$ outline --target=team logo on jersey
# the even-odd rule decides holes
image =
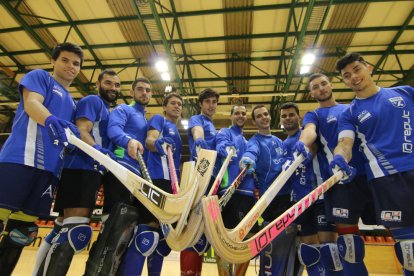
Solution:
[[[61,97],[63,97],[63,92],[57,87],[53,87],[52,92],[56,94]]]
[[[362,123],[366,121],[367,120],[372,117],[371,113],[369,111],[365,110],[361,112],[358,115],[358,119],[360,123]]]
[[[169,130],[168,130],[170,135],[173,136],[175,136],[175,130],[173,128],[169,128]]]
[[[348,218],[349,214],[349,210],[348,209],[338,208],[333,208],[333,216],[338,217],[344,218]]]
[[[282,155],[283,153],[283,149],[280,147],[276,147],[275,150],[278,155]]]
[[[399,108],[403,108],[407,105],[406,104],[404,100],[401,96],[397,96],[397,97],[390,98],[389,100],[392,104],[395,107]]]
[[[388,211],[382,211],[381,214],[381,219],[384,221],[391,221],[400,222],[402,218],[402,212],[400,211],[390,211],[386,210]]]
[[[329,115],[326,120],[327,123],[333,123],[337,121],[337,117],[333,115]]]

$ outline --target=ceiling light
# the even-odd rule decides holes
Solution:
[[[311,66],[309,65],[302,65],[300,69],[300,73],[301,75],[306,74],[310,72]]]
[[[170,74],[167,72],[165,72],[161,74],[161,76],[162,80],[166,81],[170,81],[171,79]]]
[[[302,57],[301,64],[304,65],[312,65],[314,62],[316,58],[315,54],[311,53],[307,53]]]
[[[155,65],[156,69],[160,72],[163,73],[163,72],[167,72],[168,70],[168,64],[163,60],[158,60]]]

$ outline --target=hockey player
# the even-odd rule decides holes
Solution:
[[[140,204],[114,175],[108,174],[104,188],[105,192],[104,213],[106,214],[110,213],[108,218],[103,225],[102,229],[97,241],[91,250],[86,267],[85,275],[111,275],[117,272],[121,262],[121,258],[128,243],[130,244],[129,249],[134,250],[135,240],[140,247],[144,245],[137,240],[144,238],[148,239],[147,247],[137,249],[150,255],[155,248],[153,245],[158,242],[158,231],[146,225],[136,225],[139,223],[138,214],[148,212],[144,206]],[[117,106],[110,114],[109,119],[107,133],[110,140],[115,148],[114,152],[116,156],[117,162],[136,174],[141,174],[139,164],[137,160],[137,152],[144,153],[144,147],[147,130],[147,121],[145,117],[145,108],[152,96],[151,83],[147,78],[139,77],[132,83],[132,87],[130,91],[131,96],[134,100],[130,105],[122,104]],[[130,240],[133,233],[132,242]]]
[[[361,149],[366,159],[365,165],[369,183],[369,188],[374,198],[377,223],[388,227],[396,241],[395,250],[397,256],[404,269],[404,275],[414,275],[413,249],[414,239],[414,207],[412,200],[414,193],[414,156],[413,152],[414,102],[414,89],[409,86],[402,86],[387,88],[377,87],[372,78],[372,68],[358,53],[349,53],[337,61],[337,69],[346,85],[355,92],[356,97],[350,105],[344,112],[339,123],[339,141],[331,165],[334,170],[341,169],[351,179],[355,170],[347,163],[353,156],[352,148],[357,141],[361,141]]]
[[[212,89],[208,88],[200,92],[198,100],[201,110],[201,114],[192,116],[189,121],[188,135],[191,158],[191,160],[197,160],[198,149],[204,149],[215,150],[216,146],[216,130],[212,121],[212,119],[216,111],[219,98],[219,93]],[[203,254],[206,250],[208,246],[205,236],[203,235],[199,242],[192,248],[183,250],[180,255],[180,261],[181,275],[189,276],[192,275],[196,276],[201,274],[203,258]]]
[[[271,135],[270,128],[271,117],[266,107],[262,105],[258,105],[253,108],[252,113],[253,124],[257,127],[258,131],[248,142],[246,151],[243,155],[240,161],[240,168],[247,167],[247,174],[255,173],[257,177],[257,182],[260,197],[266,191],[282,170],[282,166],[285,160],[283,156],[284,150],[283,142],[278,137]],[[289,257],[285,248],[290,248],[294,242],[296,237],[296,227],[290,227],[272,243],[263,250],[260,255],[260,275],[282,275],[286,270],[288,266]],[[291,206],[290,196],[291,188],[289,184],[285,184],[273,200],[266,209],[262,215],[264,223],[271,222]]]
[[[4,145],[0,154],[0,174],[2,178],[0,185],[0,232],[4,231],[2,240],[0,244],[0,275],[10,275],[17,263],[24,246],[28,245],[36,238],[38,228],[35,223],[38,217],[49,217],[54,193],[62,167],[65,148],[68,144],[64,128],[69,128],[77,134],[76,128],[70,121],[74,118],[75,104],[68,90],[69,86],[79,73],[83,60],[83,53],[80,47],[71,43],[64,43],[56,46],[53,50],[51,60],[53,67],[53,76],[41,69],[31,71],[23,77],[18,88],[21,98],[14,120],[11,134]]]
[[[66,275],[74,254],[82,251],[88,244],[91,238],[92,230],[89,224],[91,214],[95,205],[97,190],[101,184],[106,169],[99,165],[90,157],[79,150],[74,150],[64,158],[64,166],[54,207],[55,212],[64,212],[63,221],[58,221],[52,231],[45,239],[38,251],[36,263],[33,274],[35,275],[44,258],[48,255],[43,266],[39,271],[39,275]],[[82,140],[105,154],[113,157],[113,153],[109,150],[110,144],[107,134],[110,104],[115,104],[121,89],[120,79],[114,70],[104,70],[99,75],[96,84],[99,95],[90,95],[83,98],[78,102],[75,117],[76,123]],[[76,238],[81,235],[87,237],[80,240]]]
[[[372,198],[367,186],[366,177],[361,154],[357,145],[353,148],[354,156],[352,162],[357,169],[358,177],[347,185],[336,185],[325,194],[324,202],[327,220],[335,223],[339,237],[337,238],[333,235],[321,239],[320,259],[325,268],[327,273],[341,273],[342,270],[345,275],[367,275],[367,270],[363,261],[364,255],[364,241],[359,235],[358,221],[360,217],[367,224],[375,224],[374,216],[368,211],[373,209]],[[306,154],[308,147],[316,142],[318,143],[317,161],[319,165],[314,167],[325,182],[330,176],[328,168],[333,157],[333,153],[338,138],[337,126],[342,113],[348,106],[336,102],[332,92],[332,85],[328,77],[317,72],[309,77],[309,87],[311,94],[319,103],[319,108],[306,114],[303,123],[304,129],[295,147],[301,154]],[[316,254],[319,250],[311,250],[307,247],[302,247]],[[338,253],[341,257],[340,262],[339,261]],[[311,256],[307,257],[312,260]]]

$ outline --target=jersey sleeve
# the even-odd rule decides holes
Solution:
[[[148,127],[149,130],[154,129],[161,133],[162,133],[162,129],[164,125],[164,119],[161,115],[157,114],[156,114],[149,120]]]
[[[243,157],[247,157],[255,161],[255,163],[260,155],[260,150],[259,145],[257,139],[256,139],[253,137],[248,141],[247,146],[246,152],[243,155]]]
[[[319,122],[318,117],[316,113],[317,112],[311,111],[305,114],[302,125],[302,126],[304,129],[307,124],[314,124],[318,130],[319,127]]]
[[[203,121],[201,116],[192,116],[189,121],[189,129],[190,131],[193,127],[198,126],[203,127]]]
[[[25,88],[29,90],[37,93],[41,95],[45,98],[48,91],[49,84],[51,80],[51,76],[46,71],[39,69],[30,72],[25,75],[20,82],[18,89],[21,94],[23,93],[23,89]]]
[[[92,122],[95,122],[100,120],[100,113],[102,106],[102,100],[101,100],[96,96],[90,96],[88,97],[82,98],[78,103],[75,118],[76,120],[82,118],[84,118]]]
[[[128,106],[124,105],[119,105],[112,111],[109,117],[108,127],[107,132],[108,136],[112,142],[116,145],[118,145],[124,148],[127,148],[129,140],[133,138],[132,137],[126,134],[124,131],[125,126],[128,119],[128,115],[125,109],[123,108],[128,108]]]
[[[223,128],[217,133],[216,138],[216,148],[217,152],[221,152],[219,151],[225,149],[229,142],[233,142],[232,141],[230,132],[228,128]]]
[[[338,125],[338,140],[342,138],[347,137],[355,140],[355,134],[356,128],[354,123],[353,123],[351,110],[351,106],[348,106],[342,113],[339,118]]]

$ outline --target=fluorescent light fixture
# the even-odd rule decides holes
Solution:
[[[301,74],[306,74],[310,72],[311,66],[309,65],[302,65],[300,69],[300,74],[303,75]]]
[[[158,71],[162,73],[163,73],[168,71],[168,64],[163,60],[158,60],[155,65],[155,66],[157,70]]]
[[[312,65],[314,62],[316,58],[315,54],[311,53],[307,53],[302,57],[301,64],[304,65]]]
[[[167,72],[165,72],[161,74],[161,76],[162,80],[166,81],[170,81],[171,79],[170,74]]]

